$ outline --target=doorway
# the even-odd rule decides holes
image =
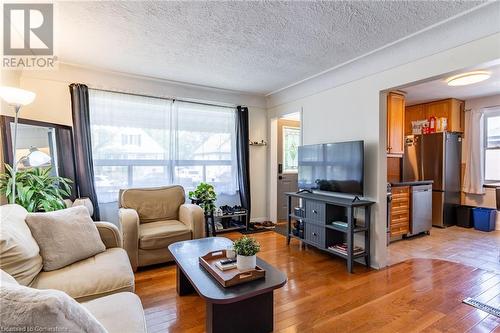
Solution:
[[[387,94],[387,192],[388,198],[387,215],[387,263],[392,265],[408,259],[425,257],[453,261],[500,274],[498,238],[500,234],[500,220],[499,216],[500,204],[497,191],[500,195],[500,165],[497,160],[488,159],[486,155],[491,148],[499,151],[495,139],[500,136],[500,95],[497,87],[500,82],[500,67],[497,63],[480,65],[392,89]],[[487,73],[483,79],[474,83],[450,84],[454,79],[473,77],[478,73]],[[486,218],[478,214],[479,219],[473,218],[479,210]]]
[[[283,116],[277,120],[277,145],[276,149],[277,171],[277,194],[276,201],[277,205],[276,209],[278,222],[286,221],[287,217],[287,199],[285,195],[286,192],[294,192],[298,191],[298,148],[301,143],[301,132],[300,111]]]

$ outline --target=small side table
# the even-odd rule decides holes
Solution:
[[[215,220],[214,215],[213,210],[212,212],[208,214],[204,211],[205,225],[205,233],[208,238],[210,232],[209,223],[211,224],[212,234],[212,236],[216,237]],[[191,200],[191,204],[200,205],[200,200],[199,200],[195,198],[188,198]]]
[[[205,229],[207,238],[209,235],[210,237],[210,233],[209,222],[211,227],[212,232],[211,236],[214,237],[217,235],[215,225],[215,218],[213,212],[209,213],[211,214],[205,214]]]
[[[248,213],[230,214],[228,215],[216,216],[212,213],[210,214],[205,214],[205,219],[206,235],[209,236],[210,234],[210,227],[212,230],[211,236],[217,236],[217,234],[234,231],[241,230],[248,230]],[[234,218],[239,218],[241,223],[231,226],[232,225],[227,226],[223,221],[225,219],[231,219]],[[215,226],[215,221],[223,223],[223,228],[217,230]]]

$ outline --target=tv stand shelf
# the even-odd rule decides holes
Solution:
[[[370,240],[371,222],[370,224],[371,207],[375,202],[357,198],[354,200],[350,198],[326,195],[304,192],[289,192],[284,194],[288,197],[287,244],[289,244],[292,237],[302,242],[347,260],[347,270],[352,273],[354,259],[360,258],[364,258],[366,266],[370,267]],[[298,216],[293,213],[292,198],[297,198],[301,199],[302,216]],[[357,249],[354,244],[354,234],[359,233],[364,234],[364,249]],[[364,220],[362,224],[357,221],[354,215],[354,208],[360,208],[364,209]],[[302,236],[293,233],[292,220],[294,220],[302,226]]]

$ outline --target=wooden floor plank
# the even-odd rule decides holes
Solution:
[[[261,244],[260,257],[284,271],[288,277],[288,282],[284,287],[275,291],[275,331],[284,333],[307,332],[406,332],[494,332],[500,329],[499,319],[460,302],[466,297],[476,297],[486,302],[499,303],[500,274],[454,262],[434,259],[410,259],[382,270],[370,270],[357,263],[354,274],[347,274],[344,260],[311,248],[300,248],[296,240],[288,247],[284,237],[271,231],[253,235]],[[149,332],[205,332],[205,302],[196,295],[178,297],[175,288],[175,265],[170,264],[142,269],[136,273],[136,291],[143,303]],[[225,235],[232,239],[242,236],[237,233]]]

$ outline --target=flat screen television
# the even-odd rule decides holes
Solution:
[[[363,195],[364,167],[364,141],[351,141],[349,142],[344,142],[324,144],[306,145],[298,147],[298,187],[302,190],[321,191],[341,193],[357,195]]]

